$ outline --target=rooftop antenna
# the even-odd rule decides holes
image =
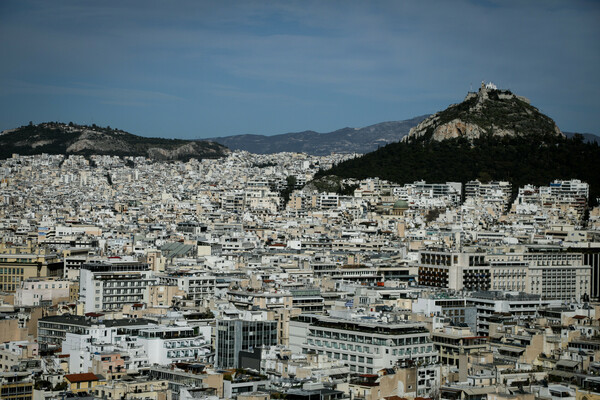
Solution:
[[[470,92],[474,91],[473,90],[472,85],[472,81],[470,84]]]

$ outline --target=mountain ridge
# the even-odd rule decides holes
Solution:
[[[229,153],[228,149],[222,145],[210,141],[152,138],[132,134],[122,130],[105,127],[61,123],[57,122],[46,122],[35,125],[31,124],[0,132],[0,158],[10,157],[14,152],[23,155],[29,155],[45,153],[52,154],[62,154],[136,156],[142,156],[157,160],[180,160],[192,158],[219,158]]]
[[[327,155],[333,152],[340,153],[366,153],[389,143],[398,141],[408,133],[410,129],[429,115],[422,115],[405,120],[381,122],[361,128],[355,128],[347,127],[324,133],[309,130],[298,132],[292,132],[269,136],[264,135],[248,134],[209,138],[211,140],[226,146],[232,150],[245,150],[253,153],[264,154],[283,152],[302,152],[315,155]]]

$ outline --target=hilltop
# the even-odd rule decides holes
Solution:
[[[14,152],[23,155],[31,155],[44,153],[53,154],[72,154],[89,155],[93,154],[125,156],[142,156],[157,160],[183,160],[193,158],[217,158],[226,155],[229,151],[225,146],[210,141],[152,138],[139,136],[117,129],[106,127],[79,125],[71,123],[67,124],[56,122],[44,122],[36,125],[32,124],[9,130],[3,131],[0,135],[0,158],[10,157]]]
[[[313,131],[307,131],[269,136],[261,135],[238,135],[208,139],[226,146],[232,150],[243,150],[258,154],[265,154],[281,152],[302,152],[314,155],[327,155],[333,152],[338,153],[367,153],[387,144],[398,141],[404,137],[412,128],[425,119],[427,114],[406,120],[384,122],[361,128],[343,128],[329,133],[320,133]]]
[[[471,140],[487,135],[491,135],[503,137],[522,137],[534,135],[540,137],[565,137],[551,118],[541,113],[536,107],[532,106],[527,98],[516,95],[508,90],[501,90],[491,83],[486,84],[482,83],[479,92],[469,92],[463,102],[451,106],[429,117],[410,130],[409,134],[402,139],[406,141],[438,141],[461,137]]]
[[[391,144],[357,158],[343,162],[326,171],[320,171],[316,177],[332,175],[344,178],[364,179],[370,177],[377,177],[402,184],[422,180],[433,182],[455,181],[464,183],[474,179],[483,181],[496,180],[506,180],[512,182],[514,191],[526,184],[545,185],[555,179],[580,179],[590,184],[590,199],[593,203],[600,194],[600,148],[597,141],[587,143],[583,135],[576,134],[570,138],[565,137],[553,121],[520,97],[509,93],[486,89],[484,94],[489,98],[481,98],[481,93],[468,95],[464,102],[437,113],[416,126],[403,141]]]

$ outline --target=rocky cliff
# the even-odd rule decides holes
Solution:
[[[514,94],[507,90],[499,90],[492,84],[483,84],[477,93],[470,92],[462,103],[451,105],[446,109],[431,116],[410,130],[409,134],[402,139],[406,141],[440,141],[452,138],[462,137],[472,140],[489,134],[494,136],[511,137],[532,135],[541,136],[564,136],[553,120],[541,113],[538,109],[531,105],[528,99]]]

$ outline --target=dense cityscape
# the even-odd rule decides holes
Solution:
[[[344,191],[330,192],[313,180],[314,175],[356,155],[313,156],[300,153],[253,154],[238,150],[221,159],[158,162],[142,157],[55,155],[13,156],[0,162],[0,266],[1,312],[0,387],[2,399],[61,399],[72,396],[105,399],[401,399],[595,399],[600,395],[600,210],[589,196],[589,184],[573,178],[515,188],[507,181],[417,182],[401,185],[375,178],[343,180]]]
[[[424,1],[362,0],[199,0],[155,1],[0,0],[0,383],[1,400],[600,400],[600,0],[430,0]]]

